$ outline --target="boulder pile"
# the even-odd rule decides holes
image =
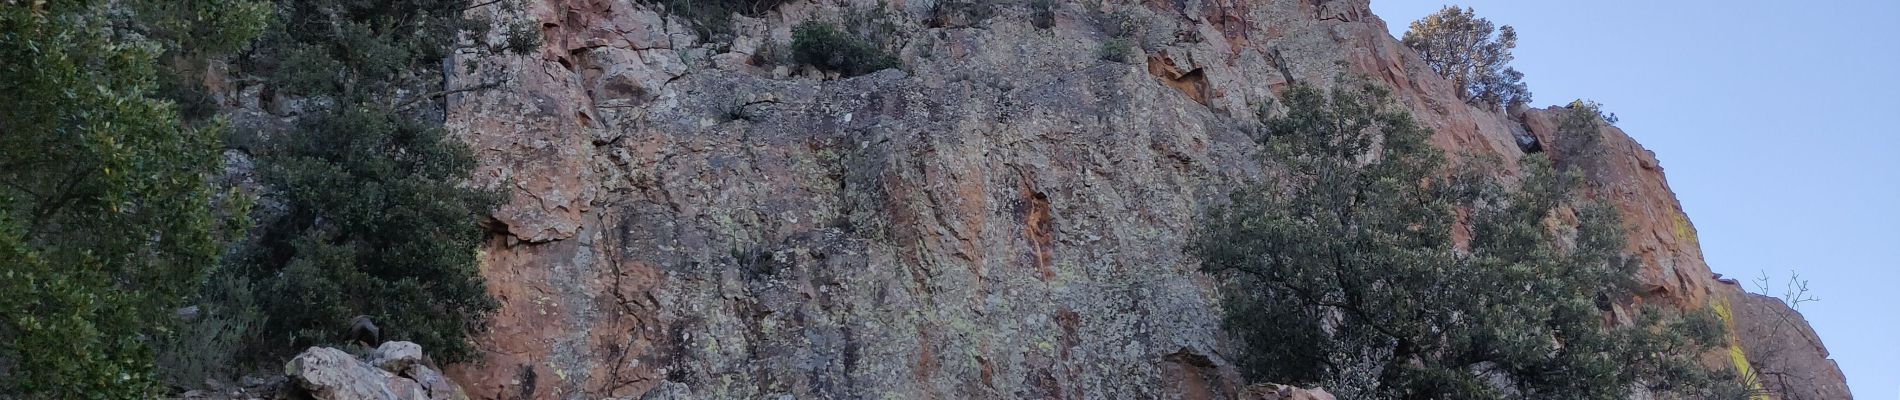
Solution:
[[[324,347],[312,347],[289,361],[284,370],[295,388],[318,400],[464,400],[468,398],[459,386],[445,378],[425,360],[420,345],[410,342],[385,342],[362,360],[339,349]]]

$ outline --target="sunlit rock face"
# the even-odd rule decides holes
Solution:
[[[1524,155],[1519,137],[1555,141],[1555,109],[1507,113],[1470,106],[1395,39],[1362,0],[1156,1],[1114,5],[1056,2],[1046,21],[1028,2],[999,4],[984,19],[934,17],[945,8],[931,1],[893,1],[879,17],[873,1],[793,2],[737,22],[728,40],[708,44],[685,22],[637,2],[604,0],[531,0],[520,8],[480,7],[470,10],[504,25],[525,22],[540,27],[544,44],[532,54],[455,58],[450,88],[495,83],[499,88],[452,95],[446,125],[481,157],[476,184],[505,186],[513,199],[493,215],[482,271],[503,306],[479,340],[480,360],[448,368],[473,398],[1160,398],[1236,398],[1248,387],[1229,362],[1235,349],[1221,334],[1218,286],[1182,251],[1197,215],[1233,188],[1266,176],[1249,133],[1259,125],[1255,112],[1294,80],[1325,85],[1346,72],[1385,82],[1453,157],[1492,156],[1508,164]],[[1644,290],[1629,299],[1691,307],[1740,292],[1713,279],[1653,156],[1611,127],[1595,164],[1593,194],[1617,202],[1631,230],[1629,250],[1643,261]],[[806,20],[850,22],[865,18],[888,22],[905,68],[845,78],[785,62],[793,25]],[[1124,64],[1099,57],[1114,10],[1139,22],[1129,38],[1141,54]]]

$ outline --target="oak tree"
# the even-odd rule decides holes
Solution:
[[[1431,399],[1578,398],[1624,398],[1634,389],[1700,397],[1733,394],[1733,381],[1699,368],[1693,357],[1721,340],[1720,324],[1706,311],[1644,310],[1633,324],[1605,324],[1614,300],[1633,294],[1634,263],[1622,253],[1622,227],[1613,208],[1583,199],[1540,154],[1527,157],[1520,166],[1526,176],[1511,186],[1491,178],[1475,163],[1449,168],[1442,153],[1427,142],[1431,132],[1391,103],[1386,89],[1360,80],[1340,80],[1332,92],[1300,84],[1284,92],[1285,113],[1270,117],[1259,140],[1281,172],[1269,183],[1237,189],[1230,204],[1210,210],[1190,248],[1209,272],[1227,278],[1227,327],[1241,340],[1244,351],[1238,362],[1259,381],[1324,385],[1348,398]],[[1465,229],[1469,239],[1453,239],[1454,229]]]

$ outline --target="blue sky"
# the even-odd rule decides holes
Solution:
[[[1538,106],[1560,104],[1575,98],[1596,99],[1621,118],[1620,127],[1657,154],[1671,185],[1698,230],[1707,261],[1716,272],[1747,281],[1765,271],[1780,280],[1797,271],[1820,299],[1801,308],[1844,371],[1857,399],[1900,399],[1900,260],[1900,130],[1900,0],[1828,0],[1808,2],[1749,0],[1624,0],[1568,1],[1469,0],[1454,4],[1473,7],[1479,16],[1517,28],[1520,37],[1514,65],[1525,74]],[[1373,0],[1373,9],[1400,35],[1408,23],[1449,4],[1441,1]]]

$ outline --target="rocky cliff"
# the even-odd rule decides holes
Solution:
[[[1218,288],[1182,250],[1198,212],[1262,173],[1248,133],[1259,124],[1253,112],[1293,80],[1325,84],[1341,73],[1362,74],[1389,84],[1450,154],[1521,158],[1520,138],[1555,144],[1558,109],[1498,113],[1470,106],[1389,33],[1363,0],[1054,2],[1046,15],[1032,2],[1004,2],[953,19],[939,15],[953,8],[927,0],[891,1],[881,14],[875,1],[796,1],[736,22],[730,40],[711,43],[656,6],[625,0],[529,0],[521,7],[482,6],[471,9],[500,23],[538,23],[545,43],[533,55],[459,56],[450,87],[500,83],[500,88],[452,96],[446,124],[482,158],[477,184],[506,184],[513,198],[494,215],[483,271],[503,306],[480,341],[481,360],[448,368],[474,398],[1232,398],[1244,391],[1221,333]],[[1629,300],[1691,307],[1722,303],[1741,327],[1784,312],[1713,277],[1653,155],[1611,127],[1602,154],[1552,156],[1586,157],[1594,195],[1616,201],[1631,228],[1629,251],[1641,257],[1643,290]],[[868,17],[887,27],[905,67],[847,79],[775,61],[801,20],[853,23]],[[1779,347],[1799,356],[1818,397],[1845,398],[1845,386],[1817,339]],[[1111,36],[1109,19],[1135,22],[1130,37],[1142,55],[1127,63],[1103,61],[1097,51]],[[1739,365],[1760,362],[1765,340],[1740,337]]]

